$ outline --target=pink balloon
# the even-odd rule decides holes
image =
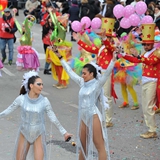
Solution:
[[[144,16],[141,21],[141,24],[148,24],[153,23],[153,18],[151,16],[147,15],[148,16]]]
[[[78,21],[73,21],[71,24],[71,26],[72,30],[76,32],[80,32],[82,28],[81,23]]]
[[[81,20],[81,25],[82,27],[85,23],[85,29],[89,28],[91,24],[91,22],[90,18],[85,16],[85,18],[84,16]]]
[[[124,6],[119,4],[117,5],[113,8],[113,12],[114,16],[118,19],[124,16]]]
[[[120,26],[125,29],[127,29],[131,27],[131,25],[129,19],[130,18],[124,18],[126,17],[122,18],[120,22]]]
[[[144,14],[147,10],[147,6],[145,2],[140,1],[136,3],[135,10],[138,15],[140,15]]]
[[[127,5],[124,9],[124,17],[127,18],[135,12],[134,6],[130,5]]]
[[[130,24],[133,26],[138,26],[140,23],[140,19],[138,15],[136,14],[132,14],[129,18]]]
[[[96,17],[97,18],[93,18],[91,22],[91,28],[94,29],[99,29],[101,26],[102,22],[100,18]]]

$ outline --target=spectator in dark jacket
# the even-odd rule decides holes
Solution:
[[[116,3],[116,1],[112,0],[106,0],[106,2],[102,7],[102,15],[103,17],[107,17],[114,18],[113,9]]]
[[[74,40],[72,35],[73,31],[71,27],[71,23],[76,20],[79,20],[79,6],[77,0],[73,0],[70,8],[68,12],[70,16],[69,17],[70,25],[71,37],[71,41],[76,41]]]
[[[69,9],[69,3],[67,1],[63,1],[65,2],[62,2],[62,14],[68,13]]]
[[[80,18],[83,18],[85,16],[89,16],[90,10],[90,6],[88,2],[88,0],[81,0],[80,11]]]
[[[95,0],[89,0],[89,3],[90,9],[88,17],[92,20],[94,18],[95,18],[96,15],[100,12],[100,8],[99,7],[95,5]]]

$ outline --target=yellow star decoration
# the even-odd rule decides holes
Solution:
[[[92,47],[92,50],[96,50],[96,47]]]
[[[155,56],[154,61],[157,61],[157,58]]]
[[[155,67],[152,69],[156,71],[158,69]]]
[[[149,69],[152,70],[152,68]]]
[[[104,52],[107,52],[107,49],[104,49]]]
[[[154,75],[157,76],[157,74]]]
[[[145,68],[148,68],[148,66],[145,66]]]
[[[147,74],[148,75],[150,75],[149,71]]]
[[[144,58],[140,59],[143,61],[144,61]]]
[[[86,46],[85,44],[85,48],[88,48],[87,44]]]
[[[158,87],[160,90],[160,85]]]
[[[108,64],[110,62],[106,61],[105,60],[105,64]]]

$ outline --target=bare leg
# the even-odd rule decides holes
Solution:
[[[42,136],[40,136],[35,140],[34,145],[34,160],[43,160],[44,156],[44,153],[42,141]]]
[[[18,146],[16,156],[16,160],[26,160],[26,158],[30,145],[23,135],[24,134],[20,133],[18,144]]]
[[[87,133],[87,129],[88,130],[86,125],[85,125],[83,121],[81,121],[80,132],[80,140],[84,151],[86,154],[86,139],[87,137],[86,138]],[[79,160],[85,160],[81,149],[79,155]]]
[[[99,160],[107,160],[107,154],[105,149],[105,145],[103,137],[102,130],[100,122],[98,115],[94,115],[93,118],[93,140],[96,148],[98,152],[99,158]]]

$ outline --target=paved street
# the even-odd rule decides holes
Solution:
[[[143,115],[141,107],[137,110],[132,110],[129,108],[121,109],[117,107],[122,103],[122,98],[119,84],[116,84],[115,87],[117,94],[119,98],[114,105],[114,112],[113,119],[114,127],[108,129],[109,143],[111,156],[111,160],[160,160],[160,142],[159,138],[146,140],[139,137],[140,134],[147,131],[146,125],[143,120]],[[42,94],[45,96],[47,96],[51,103],[54,111],[59,120],[64,127],[67,131],[76,135],[77,122],[78,94],[79,87],[71,80],[67,89],[62,89],[60,90],[52,87],[53,84],[56,83],[50,75],[44,75],[43,71],[45,59],[45,55],[43,49],[41,38],[41,32],[42,30],[40,24],[35,24],[33,28],[33,35],[34,39],[33,46],[40,54],[40,61],[41,65],[40,69],[39,74],[42,79],[44,84],[44,88]],[[0,77],[0,111],[2,111],[9,106],[18,95],[21,85],[22,77],[25,71],[18,71],[15,64],[17,52],[16,49],[19,44],[18,37],[19,39],[20,35],[17,31],[16,35],[17,37],[17,41],[15,45],[13,65],[9,66],[6,62],[2,71],[2,77]],[[20,110],[17,110],[8,116],[0,119],[0,160],[11,160],[14,150],[14,144],[16,139],[18,128],[20,121]],[[61,136],[59,132],[54,125],[50,125],[51,123],[46,115],[46,123],[47,137],[46,135],[48,153],[50,156],[48,160],[76,160],[76,147],[72,146],[70,142],[68,143],[64,142],[63,136]],[[156,114],[157,129],[157,133],[160,138],[160,114]],[[139,101],[141,104],[141,86],[137,85],[135,88],[137,92]],[[78,53],[77,44],[73,41],[73,57]],[[20,13],[21,15],[17,18],[20,23],[22,23],[24,18],[21,9]],[[67,33],[67,39],[70,40],[70,33]],[[130,105],[133,105],[130,95],[129,94],[130,101]],[[29,154],[27,159],[32,160]],[[73,137],[76,139],[76,136]]]

